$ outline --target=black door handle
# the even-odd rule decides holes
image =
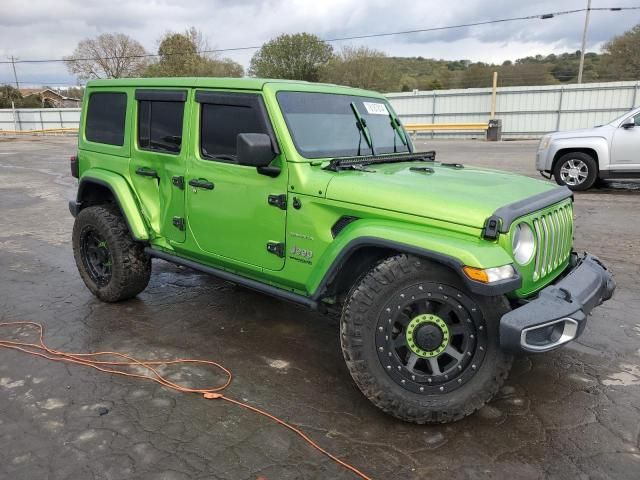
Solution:
[[[142,176],[150,177],[159,179],[159,175],[158,174],[155,170],[143,167],[141,167],[136,169],[136,174]]]
[[[213,190],[214,188],[214,184],[205,179],[192,179],[189,181],[189,185],[196,188],[201,188],[209,190]]]

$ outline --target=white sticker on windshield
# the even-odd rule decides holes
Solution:
[[[364,105],[368,113],[374,115],[389,115],[389,113],[387,109],[385,104],[381,103],[363,102]]]

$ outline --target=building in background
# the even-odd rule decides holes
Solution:
[[[42,107],[61,108],[76,108],[80,106],[81,99],[64,96],[54,90],[46,88],[45,89],[31,88],[20,88],[19,90],[23,98],[26,98],[34,96],[40,96]]]

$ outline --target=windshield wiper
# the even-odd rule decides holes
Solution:
[[[371,150],[372,155],[375,155],[375,151],[372,138],[371,136],[365,120],[360,114],[354,102],[351,102],[350,105],[356,119],[356,125],[360,133],[360,140],[364,134],[365,139]],[[358,148],[358,156],[360,156],[360,142]]]
[[[408,147],[408,142],[406,138],[405,133],[401,127],[400,121],[389,112],[390,123],[392,128],[394,131],[394,153],[398,152],[397,151],[396,144],[396,133],[400,138],[403,144]]]

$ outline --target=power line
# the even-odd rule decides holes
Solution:
[[[347,40],[373,38],[397,35],[421,33],[463,28],[516,21],[539,19],[550,19],[559,16],[585,12],[587,8],[578,9],[555,12],[551,13],[508,18],[476,22],[449,26],[435,27],[424,29],[409,30],[396,32],[371,34],[346,37],[323,40],[327,42],[333,42]],[[640,10],[640,5],[633,7],[607,7],[591,8],[590,11],[611,11],[634,10]]]
[[[542,14],[490,20],[455,25],[400,31],[369,34],[356,35],[326,39],[320,39],[321,42],[333,43],[343,41],[374,38],[441,31],[517,21],[540,19],[544,20],[566,15],[570,15],[587,11],[586,7],[580,9],[568,10]],[[18,60],[14,63],[45,63],[86,61],[99,59],[104,60],[113,60],[133,58],[146,58],[159,57],[159,54],[142,54],[140,55],[129,55],[105,57],[100,57],[69,59],[60,58],[54,59],[36,59]],[[197,52],[201,54],[251,50],[261,49],[262,45],[258,46],[246,46],[204,50]],[[618,11],[640,10],[640,6],[634,6],[632,7],[603,7],[591,8],[590,11]],[[167,55],[181,55],[185,52],[172,52]],[[12,63],[11,61],[0,61],[0,64],[5,64]]]
[[[81,87],[85,85],[76,83],[68,82],[45,81],[39,80],[23,80],[19,83],[23,86],[28,85],[58,85],[72,87]],[[16,83],[13,79],[4,79],[0,80],[0,84]]]

